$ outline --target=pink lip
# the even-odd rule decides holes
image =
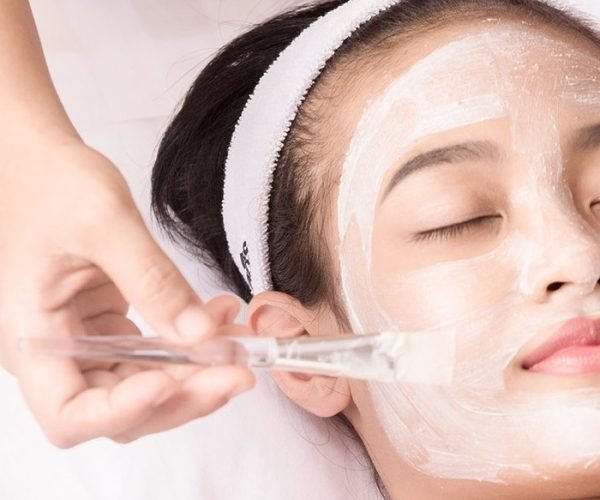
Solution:
[[[535,372],[553,374],[575,374],[600,372],[600,319],[591,319],[580,317],[568,321],[544,343],[534,350],[523,362],[524,368]]]

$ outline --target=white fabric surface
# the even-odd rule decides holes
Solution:
[[[256,389],[232,401],[219,412],[170,431],[149,436],[127,445],[118,445],[106,439],[98,439],[68,450],[59,450],[48,443],[24,403],[14,377],[0,369],[0,392],[3,396],[0,423],[3,433],[0,449],[0,499],[5,500],[192,500],[369,499],[379,498],[364,466],[355,460],[356,450],[349,450],[327,423],[302,411],[281,395],[267,374],[261,375]],[[31,0],[53,77],[69,114],[87,142],[105,153],[120,166],[147,221],[151,163],[160,133],[203,62],[218,47],[244,26],[294,2],[280,0]],[[151,226],[158,239],[199,293],[208,298],[218,290],[205,271],[166,240]],[[595,0],[570,2],[600,16],[600,3]],[[131,315],[146,328],[134,311]]]

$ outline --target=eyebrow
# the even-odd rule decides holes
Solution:
[[[406,179],[408,176],[426,168],[448,163],[455,164],[467,161],[484,160],[498,162],[500,158],[500,152],[497,146],[493,142],[487,141],[475,141],[456,144],[428,151],[418,155],[404,163],[397,170],[387,186],[382,196],[381,203],[392,190],[396,186]]]

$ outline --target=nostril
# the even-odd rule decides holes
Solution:
[[[560,289],[564,284],[564,282],[553,282],[547,286],[547,291],[550,292],[556,291]]]

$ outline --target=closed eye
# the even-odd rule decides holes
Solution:
[[[494,225],[503,218],[500,214],[495,215],[488,215],[482,216],[458,223],[442,227],[416,233],[411,239],[412,242],[435,241],[448,240],[456,238],[466,233],[487,225]]]

